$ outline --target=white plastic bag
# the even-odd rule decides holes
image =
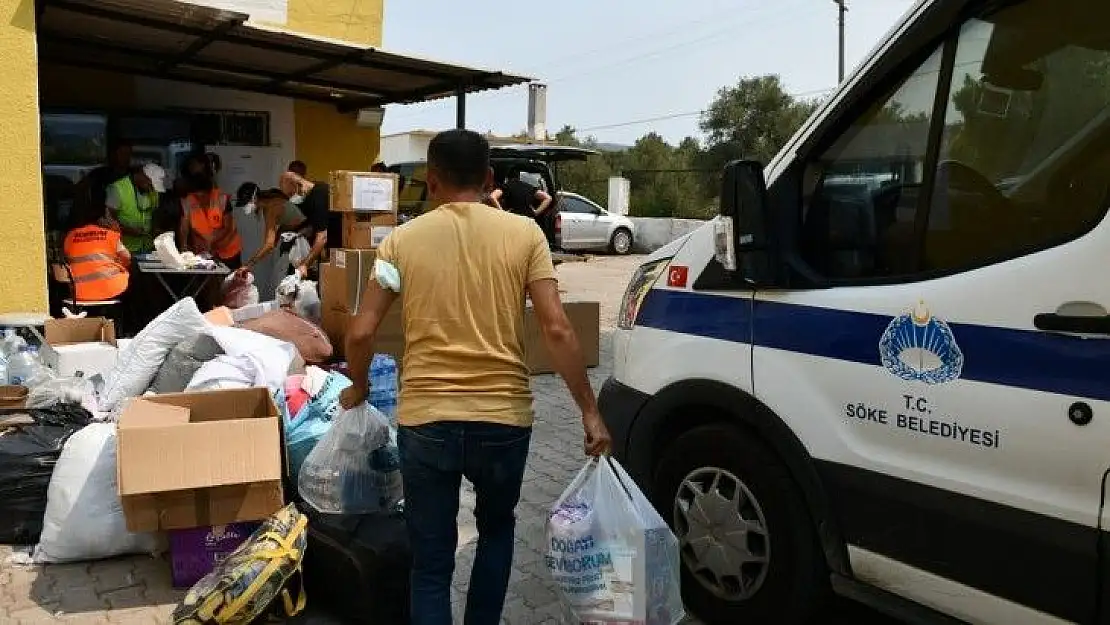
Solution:
[[[283,278],[276,291],[275,300],[279,306],[290,309],[300,317],[318,325],[321,317],[320,310],[320,300],[316,282],[302,279],[296,273]]]
[[[305,237],[297,234],[288,253],[288,258],[291,265],[295,267],[301,264],[307,258],[311,251],[311,247]]]
[[[298,490],[303,500],[322,514],[369,514],[389,511],[403,498],[399,458],[386,417],[365,402],[354,409],[341,412],[333,421],[332,426],[308,455],[301,468],[298,479]]]
[[[566,605],[579,621],[600,624],[633,622],[648,625],[674,625],[685,617],[680,591],[680,557],[678,541],[664,521],[620,465],[609,457],[589,460],[552,508],[548,519],[545,563]]]
[[[142,395],[147,390],[171,349],[184,340],[195,336],[208,327],[208,323],[200,312],[193,298],[185,298],[172,306],[147,325],[127,346],[120,351],[116,366],[105,377],[105,383],[100,399],[100,409],[105,412],[114,412],[124,399]]]
[[[84,405],[90,396],[95,395],[93,384],[89,379],[82,376],[54,378],[42,382],[30,389],[25,404],[26,409],[48,408],[59,404],[65,404]]]
[[[259,303],[259,290],[254,283],[254,275],[249,272],[242,276],[233,271],[226,276],[221,286],[223,304],[229,308],[234,310]]]
[[[116,447],[116,426],[111,423],[93,423],[75,433],[65,444],[50,481],[42,534],[33,554],[36,563],[61,563],[103,559],[123,555],[156,553],[162,546],[155,534],[138,534],[128,532],[117,488]]]

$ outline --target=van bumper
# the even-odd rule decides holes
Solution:
[[[613,441],[612,455],[627,467],[631,451],[633,426],[637,417],[650,398],[649,395],[626,385],[611,377],[604,382],[598,397],[599,409]]]

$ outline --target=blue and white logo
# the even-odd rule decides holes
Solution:
[[[948,324],[930,313],[922,301],[913,310],[895,317],[886,328],[879,342],[879,352],[882,365],[893,374],[904,380],[919,381],[928,384],[942,384],[959,378],[962,372],[964,357]]]

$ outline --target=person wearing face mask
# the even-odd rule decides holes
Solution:
[[[123,243],[132,254],[153,251],[153,215],[159,204],[161,194],[165,193],[165,172],[162,167],[154,163],[148,163],[124,177],[114,182],[107,187],[105,203],[108,215],[122,234]]]
[[[277,248],[279,236],[285,233],[294,233],[302,228],[307,220],[296,205],[289,201],[289,197],[279,189],[260,190],[257,184],[249,182],[241,185],[236,194],[236,204],[242,207],[247,215],[252,215],[264,222],[264,232],[261,247],[235,272],[241,276],[251,271]]]
[[[232,270],[238,269],[241,265],[242,240],[235,225],[230,197],[214,184],[214,173],[211,161],[202,155],[187,162],[186,169],[187,180],[185,189],[186,193],[181,202],[182,213],[179,228],[179,237],[184,249],[197,254],[209,254]]]
[[[293,269],[302,277],[307,277],[311,268],[329,246],[329,229],[331,214],[329,210],[329,189],[327,183],[311,182],[292,171],[285,171],[279,181],[279,190],[289,196],[289,202],[298,208],[305,218],[303,229],[311,247],[309,254]]]

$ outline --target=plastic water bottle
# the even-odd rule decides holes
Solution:
[[[371,405],[385,415],[392,425],[396,425],[396,409],[398,393],[397,366],[395,359],[391,356],[386,354],[374,354],[371,364],[369,376],[370,391],[368,400]]]
[[[0,356],[9,359],[18,353],[20,348],[27,345],[26,341],[12,328],[5,328],[3,332],[3,336],[0,340]]]
[[[10,384],[17,385],[24,385],[36,372],[38,362],[31,350],[25,343],[20,347],[18,352],[8,360],[7,372]]]
[[[0,355],[0,385],[5,385],[9,384],[8,367],[8,362],[6,358]]]

